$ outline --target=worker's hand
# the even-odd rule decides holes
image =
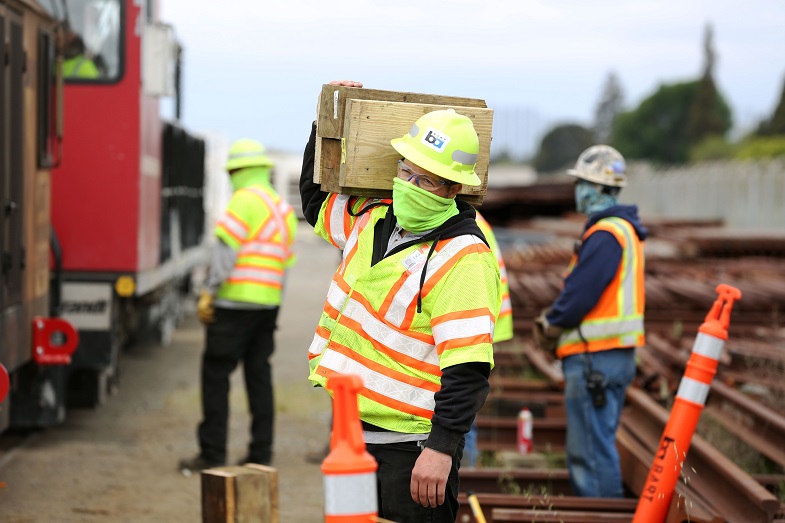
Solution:
[[[214,300],[213,296],[205,290],[203,290],[200,295],[197,306],[198,317],[203,324],[208,324],[215,321]]]
[[[430,507],[434,508],[444,503],[447,482],[452,465],[452,456],[426,447],[419,456],[412,471],[410,487],[410,493],[413,500],[425,507]]]
[[[346,87],[361,88],[363,87],[363,83],[351,80],[334,80],[329,82],[329,85],[342,86]],[[316,119],[318,122],[319,118],[319,111],[321,103],[321,92],[318,98],[317,97]]]
[[[363,83],[351,80],[334,80],[329,82],[330,85],[343,86],[348,87],[363,88]]]
[[[552,352],[556,350],[559,338],[563,330],[562,328],[549,323],[546,317],[551,309],[547,308],[541,312],[539,316],[535,318],[533,326],[533,334],[535,341],[539,347],[548,352]]]

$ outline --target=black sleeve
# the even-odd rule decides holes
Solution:
[[[316,122],[313,122],[310,137],[303,154],[303,160],[300,180],[299,184],[303,215],[308,223],[312,226],[316,224],[319,212],[324,201],[330,193],[322,192],[320,186],[313,182],[315,156]]]
[[[469,431],[477,413],[484,404],[490,389],[488,378],[490,374],[490,364],[477,362],[451,366],[444,369],[441,378],[441,388],[435,395],[435,406],[431,432],[425,444],[429,448],[453,456],[463,435]]]

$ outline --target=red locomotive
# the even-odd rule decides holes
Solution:
[[[150,331],[166,344],[181,314],[180,303],[189,286],[192,269],[203,262],[205,142],[179,126],[181,51],[170,26],[158,22],[156,0],[10,0],[0,5],[0,42],[11,39],[11,58],[0,73],[0,170],[4,204],[0,352],[0,361],[9,380],[7,398],[0,405],[0,429],[51,425],[63,419],[66,405],[93,406],[100,404],[117,383],[121,347]],[[174,121],[167,121],[161,116],[160,100],[165,96],[174,98]],[[48,348],[49,360],[36,359],[33,344],[36,340]],[[37,332],[35,320],[45,321]]]

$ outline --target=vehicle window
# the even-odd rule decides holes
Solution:
[[[64,47],[63,75],[66,82],[116,82],[122,73],[122,21],[120,0],[43,0],[39,3],[49,10],[52,15],[60,20],[65,32]]]

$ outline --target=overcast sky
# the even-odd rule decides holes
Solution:
[[[162,0],[161,20],[172,24],[184,48],[184,124],[195,132],[219,132],[230,140],[251,136],[271,148],[300,152],[307,138],[321,85],[333,79],[361,80],[368,88],[482,98],[495,110],[494,144],[512,140],[527,150],[540,141],[542,128],[564,121],[592,125],[594,112],[609,72],[615,72],[624,90],[626,108],[634,108],[661,84],[698,79],[703,67],[703,34],[708,22],[713,26],[716,57],[715,80],[732,109],[735,121],[746,127],[773,113],[785,81],[785,2],[781,0],[714,1],[664,0],[443,0],[439,2],[374,0],[290,0],[274,2],[258,0]]]

